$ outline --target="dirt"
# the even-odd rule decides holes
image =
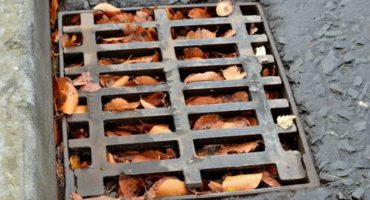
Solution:
[[[370,199],[370,139],[369,130],[370,82],[370,28],[369,24],[370,18],[370,1],[366,0],[351,1],[347,0],[313,0],[309,1],[299,0],[261,0],[268,18],[275,39],[278,43],[279,52],[284,62],[285,69],[292,87],[308,139],[311,145],[316,167],[321,181],[321,187],[290,192],[283,192],[250,196],[245,198],[258,200],[269,199],[323,200],[328,199]],[[113,0],[108,2],[120,7],[153,5],[193,3],[194,1],[181,0],[159,1],[150,0],[142,1],[133,1]],[[97,4],[100,0],[66,0],[62,7],[66,10],[77,9],[88,9]]]

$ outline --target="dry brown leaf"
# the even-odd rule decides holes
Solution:
[[[146,109],[152,109],[157,108],[157,107],[149,103],[142,99],[140,99],[140,102],[142,106]]]
[[[184,182],[175,177],[164,177],[154,183],[154,184],[150,190],[149,193],[152,193],[151,196],[156,197],[176,196],[185,195],[189,194],[189,191],[188,191]]]
[[[230,15],[233,11],[233,6],[230,0],[224,0],[226,1],[221,1],[217,3],[216,10],[217,15],[220,16],[226,16]]]
[[[88,83],[80,87],[80,90],[86,92],[95,92],[101,89],[101,86],[98,84],[90,82],[88,82]]]
[[[155,85],[159,83],[157,80],[149,76],[138,76],[134,78],[133,81],[138,85]]]
[[[223,75],[226,80],[235,80],[244,79],[242,78],[246,77],[246,72],[241,72],[239,66],[238,68],[235,64],[234,66],[231,66],[226,69],[222,71]]]
[[[121,12],[122,11],[118,8],[110,4],[106,3],[100,3],[96,5],[93,9],[93,10],[97,10],[105,12],[113,13],[117,12]]]
[[[117,80],[113,82],[113,84],[109,87],[112,87],[117,88],[125,86],[129,80],[129,76],[123,76],[121,77]]]
[[[222,184],[218,183],[219,182],[210,181],[208,185],[208,186],[211,190],[213,192],[223,192]]]
[[[189,75],[185,78],[184,83],[196,82],[205,81],[217,81],[224,80],[224,78],[219,74],[215,72],[211,71],[208,71],[203,73],[191,74]]]
[[[114,159],[114,158],[113,154],[112,154],[108,152],[107,155],[107,159],[108,163],[113,164],[117,163],[116,162]]]
[[[81,196],[78,194],[74,192],[72,192],[70,197],[71,199],[72,200],[83,200],[82,196]]]
[[[232,94],[230,101],[233,102],[245,102],[249,100],[249,96],[247,92],[243,91],[237,91],[239,92],[234,92],[236,93]]]
[[[118,111],[133,110],[140,106],[140,103],[138,102],[129,102],[122,98],[114,98],[109,102],[104,105],[104,111]]]
[[[216,104],[223,103],[224,101],[222,97],[204,96],[194,96],[196,97],[191,97],[187,99],[186,100],[186,105],[201,105],[212,104]]]
[[[222,37],[227,38],[233,37],[236,33],[237,32],[233,29],[229,29],[229,30],[224,33],[223,33]]]
[[[210,18],[211,16],[207,11],[207,10],[205,7],[204,9],[198,8],[195,8],[191,9],[188,13],[188,17],[192,19],[206,18]]]
[[[252,22],[250,29],[250,35],[253,35],[258,31],[258,27],[253,23]]]
[[[273,178],[272,173],[271,175],[268,171],[264,171],[262,175],[262,181],[271,187],[280,187],[281,185],[277,180]]]
[[[261,140],[257,140],[257,141],[241,143],[239,144],[227,144],[223,145],[218,153],[222,155],[226,154],[237,153],[248,153],[253,151],[258,147],[261,142]]]
[[[165,98],[166,97],[165,93],[159,92],[155,92],[157,93],[154,93],[142,98],[144,101],[152,105],[157,107],[160,106],[166,105]]]
[[[119,130],[120,129],[116,130],[110,130],[105,132],[105,135],[109,137],[116,136],[123,136],[132,135],[132,133],[128,131],[124,130]]]
[[[76,79],[75,78],[72,82],[74,86],[80,86],[85,85],[93,80],[91,76],[90,72],[82,72],[80,76],[79,75]]]
[[[62,39],[62,46],[65,48],[69,47],[73,47],[81,45],[81,43],[82,42],[78,41],[78,38],[76,34],[74,34],[71,36],[68,34],[63,34]]]
[[[55,88],[56,87],[54,90],[55,94],[56,104],[59,110],[66,114],[73,114],[76,109],[78,105],[78,93],[76,89],[73,85],[71,80],[69,78],[65,77],[61,77],[56,80]]]
[[[88,109],[87,105],[78,105],[75,111],[74,110],[74,114],[78,114],[85,113],[89,110]]]
[[[257,188],[260,183],[262,179],[262,173],[257,173],[255,174],[250,174],[231,176],[226,176],[226,177],[222,184],[223,191],[230,192],[240,191],[244,191],[251,190]]]
[[[277,69],[275,65],[274,64],[271,68],[267,67],[263,67],[262,73],[262,77],[271,76],[277,76],[278,74],[278,73]]]
[[[198,60],[207,58],[207,56],[200,48],[196,47],[191,47],[187,48],[184,48],[183,50],[183,54],[184,60]]]
[[[173,149],[169,148],[167,148],[165,153],[162,152],[158,150],[154,150],[136,151],[130,151],[114,153],[113,155],[116,162],[130,163],[133,162],[142,162],[158,160],[162,160],[174,158],[176,157],[176,154]]]
[[[51,0],[50,5],[50,21],[51,27],[55,27],[54,26],[56,22],[57,17],[57,13],[59,5],[59,0]]]
[[[205,39],[216,38],[216,33],[215,33],[203,28],[199,28],[195,31],[189,31],[186,36],[186,39]]]
[[[209,129],[215,124],[219,121],[221,121],[221,119],[219,115],[215,114],[206,114],[208,115],[203,115],[197,119],[195,123],[194,122],[193,130],[200,130]]]
[[[79,156],[77,155],[73,155],[71,156],[70,156],[69,160],[70,164],[70,168],[73,170],[75,170],[81,168],[81,161]]]
[[[167,7],[166,6],[166,11],[167,15],[170,20],[181,20],[186,18],[183,14],[182,12],[178,11],[176,11],[176,13],[171,9],[173,8]]]
[[[172,131],[170,130],[168,125],[156,125],[152,127],[148,133],[149,134],[160,134],[171,133]]]
[[[139,177],[131,177],[121,174],[119,178],[119,193],[122,197],[131,199],[132,198],[137,196],[141,193],[145,191],[145,182],[143,178]]]

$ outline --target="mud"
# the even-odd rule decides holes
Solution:
[[[264,5],[275,39],[278,43],[279,52],[282,58],[304,125],[314,158],[316,167],[321,181],[321,187],[296,191],[264,194],[246,197],[244,199],[293,199],[297,200],[352,199],[370,199],[370,138],[369,129],[370,83],[370,22],[370,1],[366,0],[351,1],[347,0],[313,0],[309,1],[299,0],[261,0],[260,3]],[[143,1],[133,1],[113,0],[108,2],[120,7],[171,4],[196,3],[201,1],[174,0],[166,1],[147,0]],[[64,0],[63,10],[88,9],[100,2],[99,0]]]

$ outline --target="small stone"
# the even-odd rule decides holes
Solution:
[[[360,76],[356,76],[353,81],[353,85],[359,87],[361,86],[363,82],[363,78]]]
[[[353,179],[349,178],[346,178],[341,181],[344,185],[349,186],[353,184],[354,183]]]
[[[343,61],[334,54],[336,53],[332,50],[333,51],[330,51],[328,55],[321,61],[321,67],[323,72],[328,75],[332,73],[336,68],[342,64],[343,64]]]
[[[336,194],[338,200],[347,200],[348,199],[342,192],[338,192],[337,195]]]
[[[346,53],[343,57],[344,61],[347,63],[352,61],[356,58],[355,57],[352,53]]]
[[[341,109],[337,111],[337,115],[347,120],[351,120],[353,118],[354,114],[351,112],[344,109]]]
[[[325,173],[320,173],[320,175],[319,175],[321,180],[323,180],[329,182],[335,181],[337,179],[335,177],[329,174]]]
[[[347,94],[353,98],[356,99],[360,94],[361,93],[356,90],[351,88],[350,87],[347,91]]]
[[[333,45],[335,49],[342,49],[346,46],[344,42],[342,41],[336,41],[336,43],[335,41]]]
[[[344,88],[342,88],[339,84],[335,83],[330,83],[329,86],[330,90],[334,92],[334,93],[343,94],[344,92]]]
[[[354,126],[355,130],[360,131],[358,132],[366,130],[367,126],[366,123],[368,122],[364,121],[361,121],[354,124]]]
[[[360,200],[362,197],[365,191],[363,188],[360,187],[356,189],[355,190],[352,194],[352,197],[357,200]]]

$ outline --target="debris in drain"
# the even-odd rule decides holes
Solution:
[[[71,169],[74,170],[79,169],[83,169],[88,168],[90,164],[89,163],[88,161],[81,161],[81,158],[77,155],[71,155],[69,159]]]
[[[160,79],[159,81],[158,78],[150,76],[145,75],[143,76],[134,76],[134,77],[126,75],[121,76],[117,75],[112,75],[106,74],[100,76],[100,84],[104,87],[113,87],[117,88],[124,87],[132,86],[149,85],[156,85],[160,83]]]
[[[252,23],[249,30],[249,34],[252,35],[253,35],[258,32],[259,29],[258,28],[254,23]]]
[[[278,72],[276,67],[275,65],[269,66],[266,65],[264,66],[263,67],[261,74],[263,77],[272,76],[278,76]]]
[[[166,99],[166,93],[157,92],[155,93],[139,98],[141,99],[137,101],[130,102],[120,97],[114,98],[104,105],[104,111],[119,111],[132,110],[143,107],[141,108],[149,109],[159,107],[167,107],[168,103]]]
[[[109,137],[114,136],[134,135],[139,134],[163,134],[170,133],[172,132],[168,125],[166,124],[156,124],[145,123],[141,124],[121,125],[117,125],[109,128],[105,133],[105,135]]]
[[[154,53],[154,54],[146,56],[133,56],[131,55],[125,58],[109,57],[103,57],[99,59],[98,64],[104,66],[104,65],[119,64],[128,64],[141,63],[158,62],[159,60],[159,52],[155,50]]]
[[[190,97],[186,99],[186,104],[189,105],[195,105],[214,104],[226,103],[239,102],[245,102],[249,100],[249,96],[247,92],[243,91],[240,91],[236,92],[231,95],[214,95],[196,96]]]
[[[210,39],[218,37],[223,37],[225,38],[234,36],[236,34],[235,30],[231,29],[229,29],[225,31],[216,30],[213,32],[205,28],[198,28],[195,30],[193,30],[188,27],[185,27],[181,30],[179,30],[171,29],[171,33],[173,37],[177,40],[192,39]]]
[[[62,41],[62,45],[64,48],[68,47],[72,47],[79,46],[82,44],[82,35],[80,34],[63,34]]]
[[[203,157],[215,155],[221,155],[234,154],[247,153],[252,152],[258,148],[262,142],[261,140],[256,140],[258,141],[249,142],[234,144],[216,144],[206,145],[204,146],[196,152],[197,157],[203,158]]]
[[[93,80],[90,74],[90,72],[82,72],[80,76],[73,80],[73,84],[74,86],[78,86],[80,91],[89,92],[95,92],[99,90],[101,88],[100,85],[97,84],[92,82]]]
[[[281,115],[283,116],[278,116],[277,118],[277,122],[278,126],[284,129],[287,129],[291,127],[294,123],[293,121],[296,117],[293,115]]]
[[[53,87],[54,86],[53,92],[54,91],[54,102],[58,109],[56,109],[66,114],[70,115],[74,113],[78,105],[78,98],[79,96],[77,91],[72,82],[69,78],[65,77],[61,77],[54,81]]]
[[[204,51],[199,47],[191,47],[187,48],[184,48],[183,50],[183,54],[180,56],[179,57],[180,60],[199,60],[213,58],[229,58],[236,57],[238,56],[237,52],[232,52],[228,53],[216,51]]]
[[[143,8],[139,10],[134,14],[133,13],[125,12],[109,4],[105,3],[100,3],[94,7],[94,16],[96,24],[118,23],[127,23],[140,22],[144,22],[153,21],[154,16],[154,12],[153,9],[147,8]]]
[[[142,26],[138,26],[130,24],[124,24],[123,31],[113,36],[114,37],[110,36],[108,37],[103,35],[99,35],[97,38],[97,43],[100,44],[107,44],[122,43],[139,42],[143,42],[156,41],[157,39],[157,33],[155,29],[153,28],[143,28]]]
[[[233,11],[233,6],[230,0],[224,0],[226,1],[221,1],[217,3],[216,10],[217,15],[220,16],[226,16],[230,15]]]
[[[159,160],[171,159],[176,157],[176,155],[175,151],[171,148],[166,148],[165,151],[157,150],[134,151],[116,152],[108,152],[107,155],[107,159],[111,164],[116,163],[122,163],[141,162]]]
[[[213,71],[208,71],[201,73],[194,73],[189,75],[184,79],[184,83],[196,82],[207,81],[211,81],[230,80],[237,80],[245,78],[246,74],[246,72],[241,72],[241,69],[235,65],[233,66],[231,66],[222,71],[222,75]]]
[[[217,129],[234,128],[239,128],[247,126],[256,126],[257,124],[257,119],[253,117],[235,116],[236,117],[226,118],[221,116],[217,114],[205,114],[207,115],[203,115],[196,120],[193,126],[193,130]]]

